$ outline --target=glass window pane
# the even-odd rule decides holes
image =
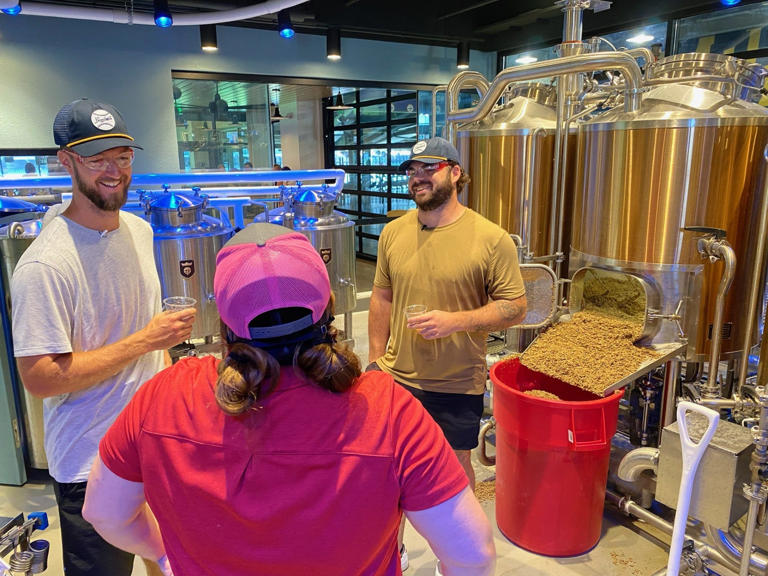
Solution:
[[[349,146],[357,144],[357,132],[355,128],[350,130],[338,130],[334,131],[334,144],[337,146]]]
[[[361,198],[361,211],[376,214],[386,215],[387,210],[387,199],[383,197],[362,195]]]
[[[340,166],[357,165],[357,150],[334,150],[334,162],[336,166]]]
[[[402,198],[392,198],[391,203],[393,210],[408,210],[415,209],[416,205],[414,201],[410,199]]]
[[[206,79],[192,79],[173,77],[173,86],[176,90],[174,109],[180,169],[186,171],[240,170],[245,162],[249,162],[255,167],[271,167],[275,159],[280,163],[281,153],[279,123],[270,124],[269,119],[270,92],[269,85],[263,83],[222,80],[216,83]],[[228,111],[218,110],[214,116],[209,106],[217,91],[228,104]]]
[[[360,123],[385,122],[387,119],[386,103],[385,103],[366,106],[361,106],[360,111]]]
[[[345,126],[355,124],[356,120],[356,111],[353,107],[352,109],[336,110],[333,111],[333,123],[335,127],[341,126]]]
[[[535,62],[549,60],[557,57],[554,47],[550,46],[550,47],[535,49],[508,55],[504,57],[504,68],[513,67]]]
[[[356,190],[358,187],[358,174],[355,174],[347,172],[344,178],[344,189],[351,189]]]
[[[405,119],[415,119],[417,112],[416,98],[405,100],[392,102],[390,107],[392,120]]]
[[[380,224],[375,224],[365,225],[360,227],[361,231],[368,234],[379,236],[385,225],[384,223]]]
[[[431,121],[432,109],[432,94],[428,91],[419,91],[418,96],[418,139],[426,139],[431,137],[432,131]],[[445,124],[445,91],[439,91],[436,96],[437,125],[435,134],[442,137]]]
[[[393,148],[391,151],[391,156],[390,165],[394,167],[399,167],[400,164],[410,158],[411,148]]]
[[[378,88],[361,88],[359,92],[360,94],[360,102],[383,99],[387,97],[387,90]]]
[[[362,253],[369,256],[376,257],[377,255],[377,247],[379,241],[367,238],[363,238],[362,243]]]
[[[389,192],[388,174],[375,173],[371,174],[360,174],[361,182],[361,190],[373,192],[385,193]]]
[[[369,150],[361,150],[361,165],[365,166],[382,165],[387,166],[387,149],[371,149]]]
[[[415,124],[410,124],[406,125],[400,125],[392,126],[392,136],[391,140],[392,144],[398,144],[407,143],[414,144],[419,138],[419,133]]]
[[[387,126],[379,126],[381,127],[363,128],[361,131],[361,144],[365,145],[380,144],[387,144]]]
[[[765,26],[768,21],[768,4],[764,2],[734,7],[687,18],[680,19],[678,41],[675,53],[697,52],[716,53],[732,53],[768,47],[768,37]]]
[[[404,174],[399,173],[391,175],[391,193],[396,194],[401,194],[405,195],[409,193],[407,188],[408,182],[408,177]]]
[[[341,193],[337,199],[337,207],[341,209],[349,210],[354,211],[358,211],[358,195],[349,193]]]

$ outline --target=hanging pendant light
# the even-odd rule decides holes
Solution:
[[[328,110],[345,110],[352,109],[354,106],[345,105],[341,93],[339,88],[333,104],[327,107]]]
[[[275,122],[286,119],[288,118],[283,116],[280,112],[279,105],[279,100],[280,88],[278,87],[276,88],[272,88],[272,91],[275,95],[275,102],[270,104],[270,121]]]

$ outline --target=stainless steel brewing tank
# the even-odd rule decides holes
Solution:
[[[38,235],[41,229],[44,211],[36,204],[15,198],[0,197],[0,252],[2,256],[2,291],[5,301],[2,311],[6,345],[11,379],[11,385],[15,387],[14,395],[18,397],[21,413],[19,417],[23,420],[24,436],[24,451],[29,465],[34,468],[44,469],[48,467],[44,446],[44,429],[42,399],[33,396],[24,389],[17,371],[12,346],[11,321],[10,280],[20,257]]]
[[[354,235],[354,222],[340,212],[333,210],[337,196],[310,190],[296,192],[291,201],[290,211],[282,212],[281,224],[305,235],[316,249],[325,263],[329,276],[331,287],[335,297],[335,311],[338,315],[354,311],[356,304],[356,289]],[[275,217],[271,216],[269,221],[276,222]]]
[[[571,271],[585,265],[625,270],[639,274],[656,286],[662,293],[662,313],[673,314],[679,302],[683,300],[683,327],[689,340],[688,360],[708,360],[711,327],[723,263],[706,264],[697,251],[697,241],[701,235],[683,228],[697,226],[724,229],[736,256],[736,275],[725,301],[722,358],[734,358],[745,345],[743,332],[750,286],[754,278],[760,206],[767,201],[762,188],[763,151],[768,141],[768,110],[739,97],[745,84],[744,69],[739,67],[740,81],[712,79],[713,62],[729,58],[721,55],[680,55],[656,62],[648,77],[656,78],[637,113],[611,112],[579,127],[576,189],[574,198]],[[654,342],[672,341],[677,337],[674,324],[667,321]],[[765,285],[765,261],[759,266],[760,286]]]
[[[482,215],[511,233],[520,235],[532,253],[538,256],[552,253],[554,248],[550,244],[553,205],[552,196],[553,163],[556,123],[555,92],[551,86],[535,83],[513,87],[510,100],[495,109],[483,120],[463,125],[457,131],[457,143],[465,162],[464,166],[471,179],[467,187],[467,205]]]
[[[207,205],[207,197],[196,194],[160,193],[144,195],[144,207],[154,231],[154,253],[164,299],[169,296],[188,296],[197,299],[197,315],[191,338],[201,338],[218,335],[220,331],[219,317],[214,299],[213,288],[216,255],[233,233],[233,228],[223,221],[203,213]]]

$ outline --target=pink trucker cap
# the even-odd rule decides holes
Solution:
[[[233,236],[217,254],[214,281],[214,294],[220,317],[236,336],[245,339],[268,339],[292,334],[312,325],[320,320],[329,302],[331,291],[326,265],[306,236],[281,226],[265,223],[256,223],[248,226]],[[263,327],[249,327],[250,321],[268,311],[293,307],[307,309],[307,315],[289,323]]]

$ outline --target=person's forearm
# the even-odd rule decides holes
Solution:
[[[119,341],[94,350],[41,357],[33,364],[29,358],[19,358],[18,361],[24,385],[34,396],[47,397],[74,392],[88,388],[109,378],[143,355],[151,352],[154,348],[143,336],[143,331],[139,331]]]
[[[463,325],[467,331],[496,331],[508,328],[522,321],[525,316],[527,308],[526,297],[522,296],[513,300],[500,300],[492,301],[480,308],[473,310],[456,312],[460,317],[459,324]]]
[[[368,320],[369,352],[368,361],[373,362],[385,354],[390,332],[390,316],[392,304],[384,298],[372,296],[370,302]]]

